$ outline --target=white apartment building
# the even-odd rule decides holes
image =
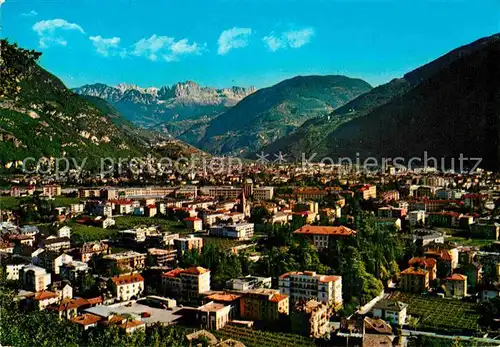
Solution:
[[[195,249],[199,251],[201,251],[203,247],[203,238],[199,237],[195,237],[194,235],[189,235],[188,237],[178,238],[174,239],[174,243],[175,247],[180,254],[182,254],[186,252],[187,251]]]
[[[239,240],[249,240],[253,237],[254,233],[254,223],[237,223],[239,224],[223,225],[215,226],[211,228],[209,232],[210,236],[225,237],[234,239]]]
[[[253,190],[253,196],[254,200],[259,201],[265,201],[272,200],[274,196],[274,187],[267,186],[265,187],[254,187]]]
[[[144,289],[144,278],[139,274],[134,274],[130,275],[124,275],[112,277],[111,280],[113,283],[113,291],[119,301],[128,301],[134,298],[138,298],[143,293]]]
[[[22,281],[24,289],[36,292],[46,290],[51,283],[51,274],[47,273],[45,269],[34,265],[28,265],[23,267],[20,271],[19,276]]]
[[[408,219],[411,226],[419,225],[420,224],[424,225],[425,223],[426,215],[425,211],[421,210],[415,210],[417,211],[412,211],[408,213]]]
[[[288,295],[292,303],[301,300],[315,299],[326,304],[337,306],[343,304],[342,293],[342,280],[341,276],[336,276],[320,275],[308,270],[303,272],[291,272],[281,275],[279,279],[279,287],[280,293]]]

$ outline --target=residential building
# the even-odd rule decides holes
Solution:
[[[162,276],[162,288],[166,294],[181,296],[190,299],[198,298],[200,294],[208,292],[210,289],[210,270],[199,267],[191,267],[193,268],[184,269],[178,268],[165,273]]]
[[[117,297],[117,300],[122,301],[126,301],[135,299],[141,296],[144,290],[144,279],[141,275],[137,273],[138,274],[124,275],[116,276],[111,278],[113,294]]]
[[[463,297],[467,296],[467,276],[455,273],[450,276],[446,278],[445,289],[446,287],[446,296],[453,297]]]
[[[84,243],[81,247],[77,249],[76,255],[76,259],[83,262],[88,262],[95,255],[103,254],[107,254],[109,249],[109,245],[100,241],[90,242]]]
[[[27,261],[21,258],[15,257],[9,257],[8,259],[4,260],[2,258],[2,265],[4,266],[4,270],[6,273],[6,279],[10,281],[16,281],[20,280],[20,277],[21,269],[29,264]]]
[[[409,260],[408,265],[411,267],[419,267],[424,269],[428,271],[429,275],[429,281],[432,281],[437,278],[437,263],[436,259],[432,258],[419,257],[414,257]]]
[[[429,271],[421,268],[415,267],[410,267],[400,273],[401,277],[402,290],[406,292],[420,293],[427,292],[429,288],[429,279],[430,281]]]
[[[293,310],[290,314],[291,330],[296,333],[317,339],[322,337],[330,331],[329,326],[330,322],[331,308],[323,303],[313,299],[308,301],[300,301],[295,304]]]
[[[73,283],[81,280],[89,271],[89,267],[87,263],[73,260],[72,262],[60,264],[60,273],[61,279],[70,281]]]
[[[375,185],[365,185],[358,189],[357,193],[361,199],[365,200],[374,199],[376,198],[377,190]]]
[[[281,275],[279,279],[279,288],[280,292],[289,296],[292,303],[313,298],[330,306],[337,307],[341,306],[343,302],[342,297],[342,280],[341,276],[336,276],[320,275],[312,271],[305,271],[303,272],[291,272]]]
[[[413,210],[415,211],[410,211],[407,216],[408,218],[409,224],[412,226],[417,226],[417,225],[421,226],[425,225],[426,217],[426,212],[422,210]]]
[[[203,220],[197,217],[188,217],[183,220],[187,228],[190,232],[195,232],[202,231],[203,229]]]
[[[274,196],[274,188],[272,187],[254,187],[253,190],[253,199],[256,201],[265,201],[272,200]]]
[[[105,255],[102,260],[107,264],[108,267],[115,266],[119,268],[127,269],[128,268],[136,270],[145,268],[145,264],[146,258],[146,254],[138,253],[134,251],[129,251],[120,253]]]
[[[254,223],[237,223],[239,224],[223,225],[218,225],[211,228],[209,232],[210,236],[223,237],[230,238],[238,240],[249,240],[253,237],[254,229]]]
[[[73,257],[69,255],[64,253],[60,254],[56,252],[47,251],[42,253],[39,257],[39,265],[55,275],[59,275],[60,271],[60,266],[69,263],[73,261]]]
[[[49,273],[43,268],[33,265],[27,265],[20,270],[19,276],[22,282],[24,289],[36,292],[46,290],[51,283],[51,274]]]
[[[318,226],[306,225],[298,229],[293,232],[294,234],[303,235],[310,238],[313,244],[320,250],[328,248],[330,239],[343,239],[343,238],[355,236],[356,232],[355,231],[344,226]]]
[[[180,255],[181,255],[190,250],[198,250],[200,253],[203,247],[203,238],[199,237],[195,237],[194,235],[190,235],[186,237],[181,237],[174,239],[174,243],[175,247]]]
[[[52,197],[61,195],[61,186],[56,184],[51,184],[47,185],[44,185],[42,188],[42,195]]]
[[[258,277],[249,275],[245,277],[241,277],[229,280],[226,283],[226,288],[232,290],[244,291],[252,289],[265,288],[271,288],[272,281],[272,277]]]
[[[175,248],[167,249],[151,248],[147,250],[148,258],[148,266],[172,266],[175,262],[177,258],[178,253]]]
[[[396,324],[401,326],[406,324],[407,310],[408,304],[397,301],[381,299],[373,306],[371,311],[374,317],[382,319],[392,324]]]
[[[61,227],[63,228],[58,229],[57,233],[57,237],[62,238],[70,238],[71,234],[71,228],[67,226]]]
[[[83,327],[84,330],[97,326],[98,322],[102,320],[102,317],[88,313],[79,316],[77,316],[71,319],[72,322],[79,325]]]
[[[283,315],[289,315],[289,299],[288,295],[280,294],[278,290],[268,289],[252,289],[245,292],[241,301],[240,312],[242,318],[247,319],[267,322],[269,323],[278,322]]]
[[[201,306],[196,309],[196,318],[199,323],[203,329],[218,330],[224,327],[228,323],[230,319],[229,315],[230,315],[231,306],[227,306],[220,303],[210,302]]]
[[[41,241],[40,246],[41,247],[45,249],[47,251],[52,251],[57,252],[68,249],[72,246],[71,245],[70,238],[66,237],[61,237],[49,236],[49,237]]]

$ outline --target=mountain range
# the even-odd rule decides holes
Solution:
[[[246,88],[236,87],[219,89],[210,87],[203,87],[193,81],[187,81],[168,86],[144,88],[128,84],[120,84],[114,87],[99,83],[72,89],[78,94],[102,98],[112,105],[127,119],[140,126],[151,129],[156,129],[160,128],[171,135],[178,137],[189,128],[197,124],[202,124],[206,123],[218,115],[226,111],[247,96],[255,92],[255,87]]]
[[[73,158],[81,160],[87,158],[86,168],[97,168],[102,157],[125,158],[145,156],[155,150],[156,144],[161,143],[163,149],[165,143],[171,143],[177,151],[193,153],[193,149],[177,140],[172,140],[158,133],[142,130],[122,117],[113,107],[101,99],[93,97],[82,97],[72,92],[56,77],[37,64],[40,53],[23,49],[5,40],[1,40],[0,65],[2,69],[2,76],[0,82],[0,164],[2,168],[9,167],[26,158]]]
[[[267,153],[284,152],[292,159],[300,160],[303,152],[307,158],[316,153],[316,160],[326,156],[334,158],[346,157],[357,158],[378,157],[423,157],[425,151],[430,156],[452,158],[467,157],[471,158],[482,157],[482,167],[498,169],[500,164],[499,145],[500,129],[499,125],[500,69],[500,35],[494,35],[459,48],[403,76],[362,95],[327,115],[309,120],[292,133],[260,149]]]

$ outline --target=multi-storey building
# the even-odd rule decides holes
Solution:
[[[140,297],[144,290],[144,278],[139,274],[133,274],[129,275],[124,275],[116,276],[111,278],[113,292],[116,296],[118,300],[123,301],[127,301],[136,298]]]
[[[51,274],[47,273],[45,269],[37,266],[32,265],[28,265],[23,267],[20,271],[19,276],[23,284],[24,289],[36,292],[46,290],[51,283]]]
[[[143,269],[145,266],[146,254],[139,253],[132,251],[128,251],[126,252],[118,253],[114,254],[110,254],[103,257],[103,261],[107,264],[108,267],[115,266],[118,268],[129,268],[137,270],[138,269]]]
[[[272,200],[274,196],[274,187],[255,187],[253,190],[253,196],[254,200],[259,201],[265,201]]]
[[[342,295],[342,280],[341,276],[334,276],[320,275],[312,271],[306,271],[304,272],[291,272],[281,275],[279,279],[279,286],[280,292],[289,295],[292,302],[293,303],[303,300],[315,299],[328,305],[337,307],[343,304]]]
[[[61,194],[61,185],[51,184],[49,185],[44,185],[42,188],[42,195],[51,197],[56,196],[60,196]]]
[[[245,291],[240,306],[240,313],[242,318],[267,322],[271,323],[279,321],[282,315],[289,315],[289,299],[288,295],[280,294],[278,290],[268,289],[253,289]]]
[[[190,235],[182,238],[178,238],[174,239],[174,244],[179,254],[183,255],[182,254],[190,250],[197,250],[201,252],[201,251],[203,247],[203,238],[199,237],[196,237],[192,235]]]
[[[186,226],[189,231],[194,232],[202,231],[203,229],[203,220],[197,217],[186,217],[188,218],[184,218],[183,220]]]
[[[402,290],[406,292],[421,293],[428,291],[429,287],[429,271],[421,268],[415,267],[410,267],[405,270],[401,272],[401,278]]]
[[[191,267],[193,268],[184,269],[178,268],[165,273],[162,276],[162,287],[166,295],[182,296],[188,299],[196,299],[203,293],[210,291],[210,270],[200,267]]]
[[[455,273],[450,276],[446,278],[445,289],[446,287],[446,296],[453,297],[463,297],[467,296],[467,276],[460,274]]]
[[[173,249],[163,249],[151,248],[147,250],[148,258],[148,262],[150,266],[170,266],[174,264],[177,258],[178,253],[176,249],[172,248]]]
[[[361,199],[365,200],[374,199],[376,198],[376,192],[377,194],[376,186],[374,185],[365,185],[360,188],[359,188],[357,192]]]
[[[230,186],[205,186],[207,187],[202,187],[201,190],[203,192],[211,197],[217,197],[227,199],[235,199],[239,198],[242,193],[243,189],[243,188],[236,187]]]
[[[421,210],[413,210],[415,211],[410,211],[407,216],[408,218],[408,220],[411,226],[421,225],[425,225],[426,215],[425,211]]]
[[[271,288],[272,281],[272,277],[258,277],[249,275],[249,276],[232,279],[226,282],[226,288],[233,290],[245,291],[250,289],[267,288]]]
[[[357,233],[355,231],[344,226],[318,226],[306,225],[296,230],[295,229],[294,234],[304,235],[310,238],[313,244],[319,249],[324,249],[328,248],[330,239],[336,239],[350,237],[355,235]]]
[[[209,232],[211,236],[232,238],[238,240],[249,240],[253,237],[254,233],[254,223],[237,223],[239,224],[223,225],[218,225],[211,228]]]
[[[296,303],[293,310],[290,314],[291,328],[294,332],[314,338],[320,338],[326,334],[329,330],[329,320],[331,313],[331,308],[327,305],[314,299],[307,301],[301,301]]]
[[[76,259],[83,262],[88,262],[95,255],[103,254],[107,254],[109,249],[109,248],[108,244],[102,242],[96,241],[98,242],[90,242],[84,243],[79,249],[78,248],[76,253],[77,255]]]

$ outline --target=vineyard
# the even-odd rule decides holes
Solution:
[[[400,301],[408,304],[408,315],[419,317],[419,324],[421,328],[444,331],[457,331],[455,330],[474,332],[478,331],[480,328],[478,321],[480,314],[477,310],[477,305],[473,303],[452,299],[448,299],[420,296],[422,295],[397,292],[392,295],[390,299]]]
[[[234,247],[246,244],[246,242],[236,240],[217,237],[207,236],[208,237],[204,237],[204,244],[207,245],[211,244],[216,246],[219,248],[224,250],[233,248]]]
[[[232,338],[243,343],[248,347],[252,347],[256,346],[261,347],[272,347],[315,346],[313,339],[298,335],[255,330],[244,327],[239,327],[227,325],[226,327],[216,332],[215,335],[219,338],[223,338],[225,339]]]

